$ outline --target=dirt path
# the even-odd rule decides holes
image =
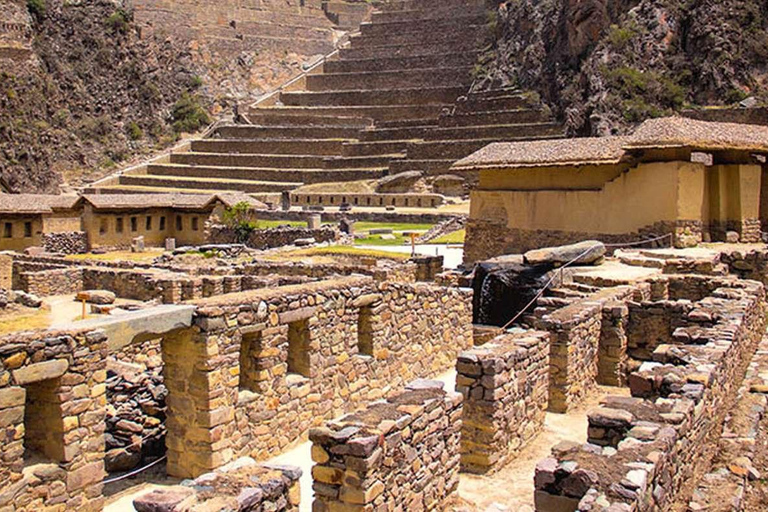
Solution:
[[[512,462],[491,476],[481,476],[461,474],[459,488],[460,503],[456,510],[525,512],[533,511],[534,479],[535,468],[538,461],[550,455],[551,447],[561,441],[587,442],[587,411],[597,405],[605,395],[628,395],[628,389],[602,387],[579,407],[566,414],[547,413],[544,429],[532,442],[528,444]]]

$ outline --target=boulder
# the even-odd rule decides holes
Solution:
[[[27,307],[34,308],[39,308],[42,304],[42,299],[33,294],[28,293],[23,291],[15,291],[15,302]]]
[[[294,245],[298,247],[308,246],[312,245],[316,243],[316,240],[313,238],[299,238],[294,241]]]
[[[523,257],[526,264],[533,265],[548,264],[559,266],[573,261],[572,264],[583,265],[599,264],[606,253],[606,247],[602,242],[596,241],[586,241],[575,244],[564,246],[545,248],[530,251],[526,252]]]
[[[192,500],[195,492],[191,487],[173,486],[154,490],[133,500],[133,506],[137,512],[172,512],[186,500]]]
[[[433,189],[435,193],[452,197],[462,197],[465,193],[465,187],[466,179],[456,175],[447,174],[445,175],[441,175],[435,178],[433,182]]]
[[[729,243],[739,243],[740,239],[739,233],[734,231],[727,231],[726,234],[726,242]]]
[[[92,304],[105,305],[113,304],[116,299],[115,293],[107,290],[85,290],[77,293],[76,300],[81,301],[85,301]]]
[[[119,472],[131,470],[139,464],[141,460],[141,451],[131,452],[125,449],[113,449],[106,452],[104,461],[105,465],[105,469],[109,472]]]
[[[422,173],[418,171],[407,171],[379,179],[376,183],[376,192],[381,193],[406,193],[411,192],[415,184],[421,179]]]

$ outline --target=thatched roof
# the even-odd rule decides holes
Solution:
[[[264,209],[266,205],[246,194],[238,192],[226,192],[218,194],[186,194],[182,193],[166,194],[97,194],[84,196],[84,199],[96,209],[131,209],[154,208],[165,208],[199,210],[205,210],[213,207],[215,202],[219,201],[226,206],[231,206],[239,202],[246,202],[254,209]]]
[[[579,138],[524,142],[494,143],[455,163],[452,169],[461,170],[492,168],[523,168],[586,165],[616,164],[629,159],[630,153],[640,150],[678,148],[704,152],[717,151],[737,151],[768,154],[768,127],[731,123],[706,122],[680,117],[670,117],[644,121],[631,136],[621,137]]]
[[[52,213],[53,211],[68,210],[74,209],[80,199],[80,196],[70,195],[53,195],[31,194],[0,194],[0,213],[7,214],[39,214]]]
[[[686,148],[696,151],[743,151],[761,153],[768,153],[768,127],[756,125],[700,121],[681,117],[666,117],[668,118],[653,119],[643,122],[632,135],[630,142],[625,146],[629,149],[639,149],[675,148],[679,147]]]
[[[605,137],[601,138],[577,138],[507,143],[492,143],[473,154],[455,163],[452,167],[460,169],[475,169],[496,167],[500,166],[505,167],[512,163],[516,167],[564,166],[594,164],[610,164],[619,163],[625,155],[623,148],[628,139],[624,137]]]

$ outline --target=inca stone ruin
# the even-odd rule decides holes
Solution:
[[[768,124],[760,98],[739,99],[739,106],[658,110],[635,120],[639,99],[623,102],[625,125],[589,133],[575,128],[585,113],[559,106],[550,89],[534,85],[555,72],[544,65],[534,81],[528,67],[545,53],[537,3],[476,0],[119,1],[0,0],[0,78],[20,85],[22,67],[55,73],[41,44],[69,16],[113,12],[101,25],[134,57],[161,41],[166,50],[145,62],[156,79],[162,69],[190,81],[181,101],[169,106],[159,100],[168,90],[135,89],[183,129],[161,142],[162,127],[121,118],[81,121],[91,135],[72,143],[82,150],[113,144],[112,121],[132,140],[131,155],[113,159],[75,180],[63,164],[49,168],[63,180],[58,192],[23,187],[38,178],[16,173],[35,158],[33,146],[0,147],[0,386],[0,511],[259,512],[751,512],[768,510]],[[573,52],[604,32],[616,49],[647,36],[636,23],[630,31],[615,24],[579,33],[561,47]],[[583,19],[615,16],[611,9],[578,2],[558,14],[567,36]],[[10,88],[0,103],[0,145],[30,131],[2,111],[16,100]],[[175,48],[208,72],[194,77],[167,53]],[[588,122],[604,127],[612,98],[608,92]],[[57,121],[34,126],[64,136],[65,114],[51,106]],[[651,71],[644,78],[624,73],[625,83],[649,92]],[[196,104],[207,93],[220,95],[215,104]],[[93,38],[106,67],[107,44]],[[627,12],[642,21],[646,2]],[[573,95],[577,83],[554,85]],[[513,46],[526,63],[508,59]]]

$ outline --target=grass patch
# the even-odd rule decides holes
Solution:
[[[463,244],[465,240],[466,230],[462,229],[451,233],[446,234],[428,243],[435,244]]]
[[[161,249],[152,248],[140,253],[134,253],[130,251],[116,251],[103,254],[95,254],[89,253],[81,254],[67,255],[66,259],[78,261],[90,260],[97,261],[128,261],[141,262],[150,261],[165,252]]]
[[[275,220],[274,220],[257,220],[258,229],[265,229],[276,228],[280,226],[287,225],[294,227],[306,227],[307,223],[304,221]]]
[[[29,314],[14,315],[6,319],[0,319],[0,334],[7,334],[16,332],[43,329],[48,328],[50,324],[50,311],[46,309],[41,309]]]
[[[355,226],[356,232],[367,231],[371,229],[375,229],[388,228],[394,231],[427,231],[433,227],[433,224],[427,223],[393,223],[371,222],[357,222]]]
[[[379,258],[388,259],[407,260],[410,256],[406,254],[395,253],[386,251],[380,251],[373,249],[366,249],[350,246],[329,246],[325,247],[320,247],[304,249],[298,249],[294,251],[284,252],[275,256],[281,260],[290,259],[298,257],[325,256],[348,256],[364,258]]]

